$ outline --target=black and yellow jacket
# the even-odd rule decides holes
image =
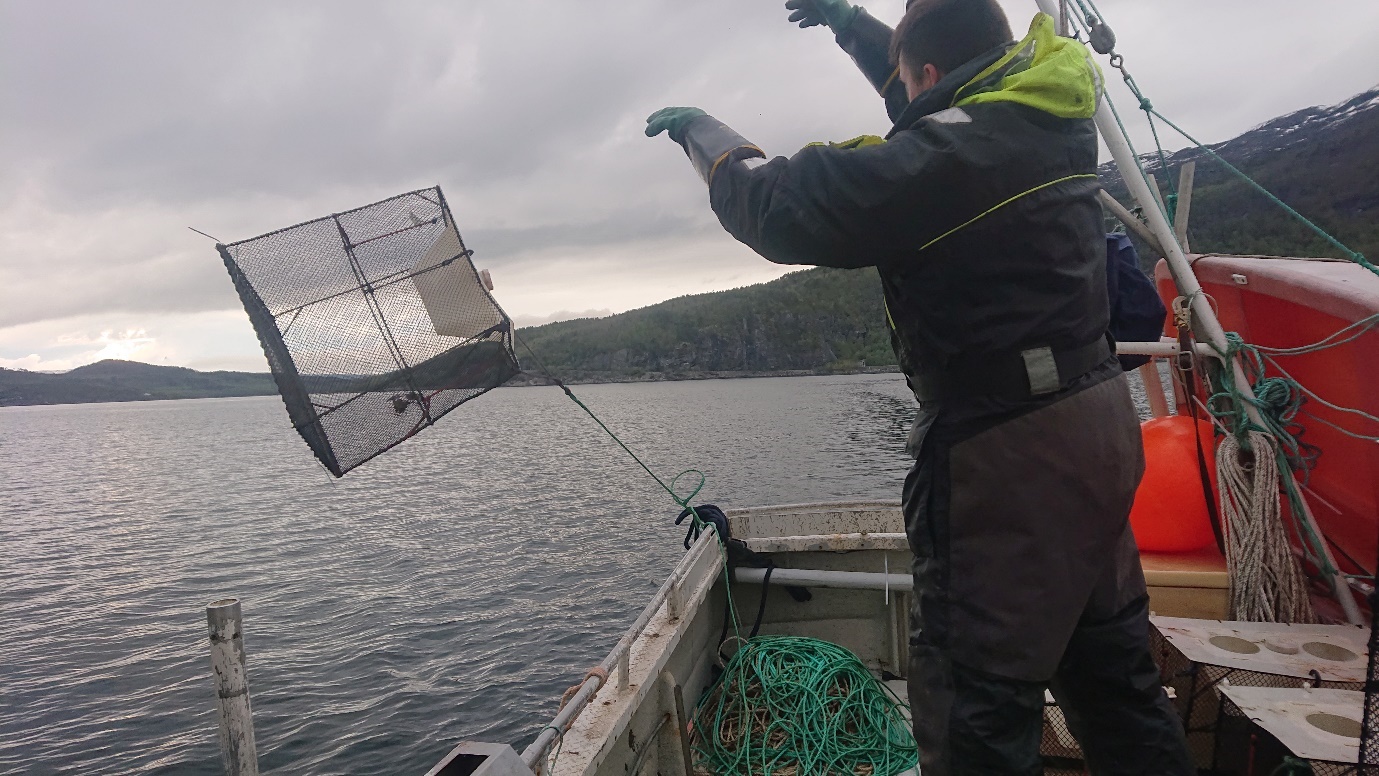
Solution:
[[[1055,35],[1051,18],[1040,14],[1023,40],[990,52],[947,74],[935,87],[907,105],[895,98],[898,79],[879,65],[881,35],[863,20],[852,40],[839,39],[886,100],[895,124],[885,138],[866,137],[840,144],[808,146],[791,157],[772,158],[710,116],[689,122],[680,141],[708,184],[712,207],[726,231],[774,263],[877,268],[882,280],[893,341],[902,366],[921,401],[982,389],[1005,390],[1012,374],[1031,396],[1055,392],[1107,358],[1106,244],[1097,192],[1097,135],[1092,119],[1101,91],[1101,73],[1082,44]]]

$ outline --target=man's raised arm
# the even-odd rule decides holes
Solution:
[[[899,79],[897,69],[890,61],[889,52],[892,28],[873,17],[863,9],[844,0],[787,0],[786,7],[792,11],[788,21],[798,22],[801,28],[824,25],[834,32],[836,42],[853,60],[859,69],[885,101],[888,114],[893,122],[909,103],[904,85]]]
[[[855,268],[886,263],[899,255],[911,255],[938,228],[929,214],[942,210],[943,191],[925,184],[934,166],[945,158],[915,133],[888,143],[878,138],[861,138],[845,145],[810,145],[791,157],[767,160],[763,150],[699,108],[666,108],[648,117],[647,136],[666,133],[684,149],[694,167],[709,188],[711,206],[723,226],[733,237],[775,263]]]

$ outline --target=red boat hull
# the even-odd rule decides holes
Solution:
[[[1206,255],[1193,257],[1194,270],[1226,330],[1237,332],[1249,343],[1278,349],[1314,344],[1353,323],[1379,313],[1379,276],[1351,262]],[[1322,530],[1337,551],[1338,562],[1352,572],[1374,573],[1379,559],[1379,443],[1351,437],[1321,421],[1328,421],[1360,434],[1379,435],[1379,423],[1329,408],[1310,397],[1303,409],[1317,418],[1302,416],[1303,440],[1322,451],[1304,492]],[[1379,326],[1350,342],[1315,353],[1279,358],[1279,362],[1296,381],[1330,403],[1379,415],[1379,330]],[[1160,260],[1155,274],[1159,292],[1168,306],[1178,294],[1164,262]]]

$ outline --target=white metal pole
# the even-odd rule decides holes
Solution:
[[[257,776],[258,770],[242,634],[241,607],[238,599],[230,598],[212,602],[206,608],[211,650],[211,662],[217,695],[217,706],[219,714],[219,737],[223,763],[228,776]]]
[[[1158,205],[1157,199],[1142,176],[1127,140],[1120,134],[1118,123],[1104,98],[1099,104],[1095,116],[1097,127],[1113,158],[1131,195],[1144,213],[1147,226],[1163,250],[1165,260],[1179,292],[1189,300],[1196,335],[1224,352],[1227,346],[1225,333],[1198,281],[1187,258],[1178,243],[1172,227]],[[1347,580],[1337,569],[1329,581],[1349,621],[1357,626],[1364,623]],[[1331,567],[1336,570],[1337,565],[1324,536],[1304,500],[1302,514],[1294,517],[1304,521],[1318,538],[1320,550]],[[1225,367],[1232,370],[1236,385],[1250,391],[1250,383],[1238,361],[1233,359]],[[1041,11],[1057,19],[1059,10],[1057,0],[1037,0]],[[1247,404],[1245,410],[1250,420],[1261,427],[1263,423],[1255,407]],[[1293,473],[1286,467],[1281,467],[1281,476],[1291,477]]]

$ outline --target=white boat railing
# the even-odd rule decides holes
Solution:
[[[1176,357],[1182,351],[1177,340],[1164,338],[1157,342],[1116,342],[1116,353],[1120,355],[1138,355],[1156,357]],[[1220,359],[1220,355],[1209,345],[1205,343],[1195,343],[1193,350],[1198,356],[1215,358]]]
[[[630,654],[633,645],[662,605],[668,606],[670,618],[677,619],[685,614],[684,582],[705,552],[719,552],[719,543],[716,531],[710,526],[704,530],[696,541],[675,566],[666,580],[615,646],[598,666],[588,672],[553,720],[543,728],[536,739],[521,754],[522,760],[536,773],[541,773],[542,762],[551,749],[604,685],[614,676],[619,690],[626,690],[629,684]]]

